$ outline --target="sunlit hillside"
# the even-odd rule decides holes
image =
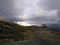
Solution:
[[[5,19],[4,18],[0,16],[0,21],[4,21]]]

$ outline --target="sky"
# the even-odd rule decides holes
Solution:
[[[60,26],[60,0],[0,0],[0,16],[4,17],[5,18],[10,21],[20,24],[25,23],[27,25],[38,25],[45,24],[49,26],[55,25],[57,25],[55,27],[58,27],[59,26],[60,28],[59,24]],[[53,27],[54,27],[54,26],[53,26]]]

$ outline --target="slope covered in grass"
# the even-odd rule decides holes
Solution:
[[[6,20],[0,20],[0,43],[12,42],[17,41],[24,40],[28,40],[36,38],[38,36],[49,39],[49,40],[53,40],[60,41],[60,30],[57,30],[49,28],[45,26],[46,27],[36,26],[25,26],[27,27],[19,25],[15,23],[4,21]]]
[[[5,21],[0,21],[0,41],[3,40],[1,41],[6,41],[4,40],[9,41],[10,40],[15,41],[28,39],[32,38],[31,30],[28,30],[30,29],[23,27],[25,26],[21,26],[17,24]],[[27,35],[27,33],[28,33],[28,34]]]

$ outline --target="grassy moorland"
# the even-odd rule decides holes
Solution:
[[[0,21],[0,43],[11,42],[22,40],[25,40],[29,39],[33,37],[32,34],[31,30],[25,27],[18,25],[17,24],[5,21]]]
[[[24,27],[26,26],[21,26],[17,24],[11,22],[3,21],[1,19],[0,24],[0,44],[3,43],[8,43],[17,41],[28,40],[34,39],[37,35],[38,36],[51,40],[59,41],[60,43],[60,30],[51,29],[47,27],[33,26],[28,26]]]
[[[39,34],[39,36],[46,38],[46,39],[58,41],[60,42],[60,31],[58,30],[46,29],[47,28],[43,29],[44,30],[41,29],[40,31],[36,31],[36,34]]]

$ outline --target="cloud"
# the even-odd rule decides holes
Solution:
[[[39,6],[41,6],[41,8],[48,10],[54,10],[58,8],[60,1],[60,0],[43,0],[39,2]]]
[[[30,24],[32,24],[39,25],[44,23],[45,24],[51,25],[52,24],[58,24],[56,23],[60,24],[59,22],[60,22],[59,18],[60,20],[60,0],[0,0],[0,16],[2,16],[9,20],[10,21],[16,22],[14,21],[22,22],[26,22]]]
[[[43,9],[46,10],[57,10],[57,16],[60,17],[60,13],[59,15],[60,11],[60,0],[44,0],[40,1],[38,5]]]
[[[2,16],[11,21],[19,20],[21,19],[16,18],[16,16],[21,15],[23,11],[23,8],[18,9],[18,8],[15,7],[15,0],[0,0],[0,16]]]

